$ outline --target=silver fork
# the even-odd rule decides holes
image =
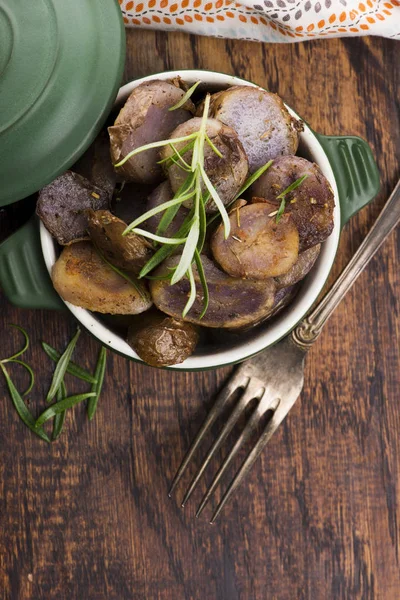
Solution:
[[[261,452],[290,410],[301,393],[304,379],[303,372],[306,353],[317,338],[328,319],[373,256],[400,220],[400,179],[375,223],[358,250],[333,286],[311,313],[286,337],[280,342],[240,365],[221,392],[190,447],[175,476],[169,492],[170,497],[180,481],[188,465],[204,437],[218,417],[222,414],[233,394],[241,388],[242,394],[216,439],[209,449],[197,473],[186,491],[182,503],[182,508],[189,499],[213,456],[219,449],[250,402],[256,400],[257,404],[242,432],[216,473],[197,510],[196,517],[200,515],[230,465],[237,455],[239,451],[254,433],[261,420],[268,411],[272,411],[272,415],[226,490],[211,519],[210,524],[214,522],[233,493],[243,481]]]

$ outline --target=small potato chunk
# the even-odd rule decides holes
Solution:
[[[252,174],[260,167],[270,160],[282,155],[295,154],[299,141],[299,133],[303,128],[302,123],[291,117],[282,100],[279,96],[261,89],[248,86],[235,86],[214,94],[211,99],[209,116],[217,119],[233,128],[237,133],[249,160],[249,169]],[[202,107],[200,105],[197,114],[201,113]]]
[[[99,256],[90,242],[78,242],[65,248],[54,265],[52,271],[52,278],[55,289],[64,300],[81,307],[95,312],[113,314],[136,314],[141,313],[149,309],[152,303],[145,287],[141,282],[137,282],[137,288],[110,268]]]
[[[158,312],[151,312],[141,318],[141,324],[136,323],[129,328],[127,339],[128,343],[147,364],[156,367],[162,367],[169,366],[181,363],[194,353],[199,337],[196,327],[190,323],[170,317]]]
[[[207,134],[213,143],[223,156],[221,159],[206,142],[204,146],[204,167],[207,174],[224,204],[227,204],[234,199],[246,179],[248,171],[248,161],[242,145],[235,131],[215,119],[208,119],[206,130]],[[167,170],[173,193],[177,192],[188,176],[187,172],[174,163]],[[201,123],[201,118],[193,118],[175,129],[170,135],[171,139],[189,135],[199,130]],[[170,157],[175,152],[167,145],[161,152],[162,158]],[[214,201],[209,201],[206,206],[206,212],[211,213],[217,210]],[[192,157],[192,149],[184,153],[184,160],[190,164]],[[186,145],[185,141],[174,145],[179,151]],[[193,200],[189,199],[184,204],[188,209],[192,206]],[[207,191],[204,186],[203,192]]]
[[[278,224],[274,215],[271,218],[268,205],[262,203],[246,205],[237,212],[233,212],[230,216],[231,231],[229,237],[225,240],[223,223],[218,228],[211,239],[211,248],[215,259],[224,271],[233,277],[252,279],[267,279],[287,273],[297,261],[299,248],[299,235],[296,227],[289,215],[283,215]]]
[[[151,210],[170,200],[175,196],[168,181],[163,181],[148,197],[147,206],[144,212]],[[174,218],[164,233],[168,237],[172,237],[178,230],[181,226],[189,211],[185,208],[181,206]],[[141,226],[151,232],[155,233],[164,213],[165,212],[160,212],[149,219]]]
[[[290,270],[285,274],[275,278],[278,289],[286,288],[294,285],[303,279],[312,269],[319,255],[321,247],[321,243],[300,253],[296,262]]]
[[[46,228],[55,238],[60,245],[67,245],[75,241],[88,239],[86,209],[96,210],[108,208],[109,196],[104,190],[96,187],[83,177],[71,171],[67,171],[41,190],[39,194],[36,211]]]
[[[250,195],[267,199],[270,203],[274,203],[277,210],[281,201],[277,197],[290,185],[304,175],[308,176],[298,187],[286,196],[286,206],[285,211],[291,215],[298,229],[300,237],[300,251],[305,250],[322,242],[331,234],[334,225],[333,212],[335,204],[333,192],[329,183],[322,173],[317,165],[303,158],[295,156],[285,156],[275,160],[271,166],[251,187],[249,191]]]
[[[87,211],[88,221],[88,229],[91,239],[94,244],[111,264],[130,273],[138,274],[142,268],[151,257],[153,253],[152,245],[146,239],[134,233],[130,233],[125,236],[122,235],[127,226],[125,222],[113,215],[108,211],[95,211],[91,210]]]
[[[172,131],[180,124],[188,120],[194,110],[194,105],[189,99],[183,107],[172,111],[167,110],[182,99],[185,93],[179,86],[178,81],[168,81],[154,80],[142,84],[135,88],[117,117],[114,125],[108,128],[111,145],[111,156],[113,164],[117,163],[133,150],[146,144],[167,139]],[[121,167],[116,168],[116,173],[127,181],[156,184],[163,179],[163,172],[161,167],[158,163],[160,151],[156,148],[141,153],[131,158]]]
[[[103,130],[97,137],[90,147],[73,167],[73,171],[84,177],[94,185],[103,190],[107,193],[110,202],[111,202],[116,183],[116,174],[110,156],[110,143],[107,131]]]
[[[276,286],[274,280],[258,281],[233,278],[217,268],[211,260],[203,255],[201,256],[209,291],[209,305],[206,314],[200,319],[203,308],[203,296],[198,274],[195,268],[194,273],[197,290],[197,295],[194,305],[186,316],[185,320],[204,327],[217,328],[239,328],[259,321],[269,312],[273,305]],[[150,291],[154,302],[159,310],[177,319],[182,319],[182,313],[187,301],[190,289],[190,283],[186,278],[174,285],[170,285],[169,281],[161,280],[151,280],[150,285]],[[179,261],[180,257],[175,256],[166,260],[156,271],[155,275],[164,275],[170,272],[167,268],[176,266]]]

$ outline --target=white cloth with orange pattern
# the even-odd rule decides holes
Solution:
[[[378,35],[400,40],[400,0],[242,0],[238,2],[231,0],[149,0],[145,1],[119,0],[126,25],[145,28],[171,30],[181,30],[190,33],[221,37],[236,38],[268,42],[279,42],[302,41],[312,38],[369,35]]]

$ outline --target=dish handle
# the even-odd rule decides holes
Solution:
[[[37,218],[33,216],[30,220],[2,243],[0,245],[0,286],[11,303],[22,308],[53,309],[61,310],[66,308],[53,286],[45,264],[42,252]]]
[[[337,184],[341,209],[341,227],[345,225],[352,216],[373,200],[380,190],[380,178],[378,169],[370,147],[362,138],[355,136],[328,136],[316,133],[315,134],[329,159]]]

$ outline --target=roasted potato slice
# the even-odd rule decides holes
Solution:
[[[248,157],[250,173],[254,173],[257,169],[270,160],[282,155],[295,154],[299,141],[299,133],[303,128],[302,123],[291,116],[279,96],[261,89],[248,86],[234,86],[211,96],[209,116],[215,118],[228,125],[236,131]],[[201,114],[203,108],[201,104],[196,114]]]
[[[204,167],[207,174],[224,204],[228,204],[238,192],[246,179],[248,171],[248,161],[242,145],[235,131],[229,127],[214,119],[208,119],[206,130],[207,134],[216,148],[221,152],[222,158],[218,156],[208,144],[204,144]],[[187,177],[187,172],[174,163],[167,168],[169,180],[174,194],[181,186]],[[170,135],[170,139],[186,136],[199,130],[201,123],[201,118],[194,118],[177,127]],[[175,152],[167,145],[161,152],[162,158],[170,157]],[[209,201],[206,206],[206,212],[211,213],[217,210],[214,201]],[[189,164],[192,157],[192,150],[188,150],[183,157]],[[174,145],[179,151],[186,145],[185,141]],[[184,205],[190,209],[193,201],[191,199],[186,201]]]
[[[73,171],[84,177],[94,185],[106,192],[110,203],[111,201],[116,184],[116,174],[111,160],[110,151],[110,143],[107,131],[103,130],[97,137],[90,147],[73,167]]]
[[[150,297],[143,283],[139,282],[134,286],[117,273],[102,260],[90,242],[78,242],[65,248],[54,265],[52,271],[52,278],[55,289],[64,300],[81,307],[95,312],[113,314],[137,314],[148,310],[152,304]]]
[[[197,328],[193,324],[167,316],[159,312],[151,311],[140,319],[140,323],[136,322],[129,327],[127,339],[128,343],[147,364],[156,367],[160,367],[169,366],[181,363],[193,354],[197,344],[199,336]]]
[[[95,186],[83,177],[71,171],[67,171],[41,190],[39,194],[36,211],[46,227],[60,245],[67,245],[75,241],[89,239],[87,232],[87,218],[85,213],[87,209],[99,210],[108,208],[109,195],[103,190]]]
[[[133,150],[143,145],[153,142],[167,139],[172,131],[180,124],[188,120],[194,111],[194,105],[189,99],[182,108],[171,111],[168,110],[183,98],[185,92],[179,86],[178,81],[168,81],[154,80],[142,84],[135,88],[120,112],[113,126],[108,128],[111,145],[111,156],[113,164],[117,163]],[[162,167],[158,164],[159,152],[157,148],[139,154],[133,157],[122,166],[116,169],[117,174],[128,181],[157,184],[163,177]]]
[[[209,290],[209,305],[206,314],[200,319],[203,308],[203,299],[202,290],[197,270],[193,269],[198,292],[194,305],[186,316],[185,320],[204,327],[217,328],[238,328],[260,321],[270,310],[273,306],[276,286],[273,279],[263,281],[245,280],[231,277],[216,267],[210,259],[202,255],[202,261]],[[159,310],[177,319],[181,319],[183,310],[185,306],[189,295],[190,285],[188,279],[183,279],[173,286],[166,280],[151,280],[150,289],[154,303]],[[167,268],[176,266],[180,257],[175,256],[166,260],[156,271],[156,275],[164,275],[169,272]]]
[[[233,277],[252,279],[267,279],[287,273],[297,261],[299,248],[299,235],[296,227],[289,215],[283,215],[277,224],[275,216],[271,217],[268,205],[263,203],[246,205],[230,215],[231,231],[229,237],[225,240],[223,223],[218,228],[211,239],[211,249],[215,259],[224,271]]]
[[[157,207],[173,198],[174,194],[168,181],[164,181],[149,195],[145,212]],[[171,237],[176,233],[183,223],[189,211],[185,208],[181,206],[178,211],[173,220],[164,233],[165,236]],[[144,228],[151,232],[155,233],[164,213],[163,212],[155,215],[146,221],[142,226]]]
[[[88,224],[88,229],[91,240],[109,262],[118,268],[137,275],[153,254],[153,246],[144,238],[134,233],[129,233],[125,236],[122,235],[127,226],[125,222],[113,215],[108,211],[97,211],[87,210]]]
[[[300,237],[300,251],[305,250],[322,242],[331,234],[334,225],[333,212],[335,204],[333,192],[329,183],[322,173],[317,165],[303,158],[295,156],[285,156],[275,160],[271,166],[251,187],[249,191],[250,196],[262,197],[275,204],[277,210],[281,201],[277,198],[285,189],[303,175],[308,175],[300,186],[286,196],[286,206],[285,211],[291,215],[298,229]]]
[[[319,255],[321,248],[321,243],[300,253],[296,262],[290,270],[285,274],[275,278],[278,289],[286,288],[294,285],[302,280],[312,269]]]

